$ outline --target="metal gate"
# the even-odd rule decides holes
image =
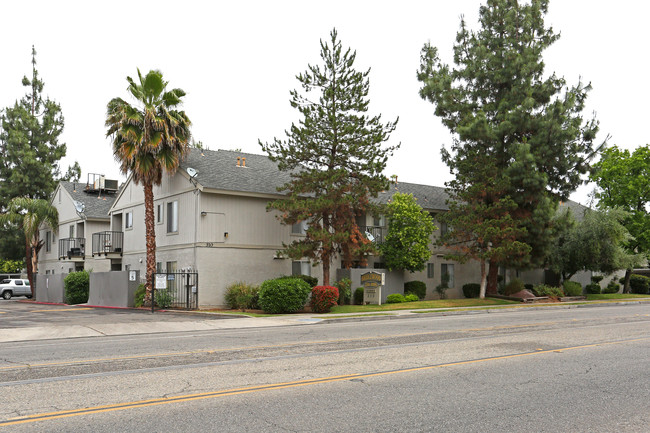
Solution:
[[[164,272],[160,273],[154,273],[152,284],[154,296],[154,301],[152,304],[152,312],[156,309],[178,308],[179,309],[193,310],[198,308],[198,273],[178,272]]]

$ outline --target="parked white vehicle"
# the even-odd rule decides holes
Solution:
[[[0,283],[0,296],[6,300],[10,300],[12,296],[25,296],[30,299],[32,296],[29,280],[23,279],[3,279]]]

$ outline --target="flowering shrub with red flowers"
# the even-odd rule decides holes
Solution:
[[[338,288],[330,286],[316,286],[312,288],[311,297],[311,301],[310,305],[313,312],[320,313],[326,313],[330,311],[332,307],[337,305],[339,294]]]

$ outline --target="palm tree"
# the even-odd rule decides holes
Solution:
[[[38,254],[44,243],[39,236],[39,229],[43,223],[49,225],[55,233],[58,231],[58,210],[46,200],[40,199],[34,199],[26,197],[16,197],[11,200],[8,206],[6,213],[0,215],[0,227],[9,224],[15,224],[24,232],[26,249],[26,265],[28,277],[30,283],[32,294],[34,294],[34,285],[33,276],[38,270]]]
[[[182,103],[181,99],[186,93],[181,89],[166,90],[168,82],[164,81],[159,70],[151,70],[143,77],[138,69],[138,83],[128,76],[128,90],[138,103],[135,107],[120,98],[114,98],[107,104],[106,136],[111,137],[114,156],[120,164],[120,169],[123,174],[130,174],[136,184],[142,184],[144,189],[145,218],[147,258],[146,265],[146,302],[151,301],[152,280],[156,264],[156,251],[153,197],[153,185],[160,185],[163,171],[174,174],[189,150],[190,132],[191,123],[184,111],[175,110]]]

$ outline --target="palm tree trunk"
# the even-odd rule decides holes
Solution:
[[[33,273],[32,250],[30,241],[26,237],[26,251],[25,264],[27,272],[29,283],[30,281],[30,287],[32,291],[33,296],[34,284],[33,277]]]
[[[144,298],[145,304],[151,306],[153,289],[152,285],[153,276],[156,270],[156,252],[155,227],[153,197],[153,186],[151,181],[144,181],[143,184],[144,189],[145,219],[146,253],[146,281],[145,286],[146,290],[145,299]]]

